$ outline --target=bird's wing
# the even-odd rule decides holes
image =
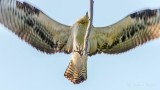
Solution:
[[[129,50],[150,40],[160,37],[160,10],[156,9],[152,10],[147,9],[147,10],[140,11],[129,15],[123,19],[116,23],[112,25],[104,27],[98,27],[92,28],[91,36],[89,44],[89,54],[92,55],[98,53],[107,53],[112,54],[121,53]]]
[[[25,2],[21,2],[16,0],[0,0],[0,23],[1,23],[17,35],[22,39],[29,43],[30,44],[37,49],[43,52],[50,53],[61,52],[70,53],[72,49],[72,40],[70,26],[63,25],[52,19],[46,15],[41,11],[35,7]]]

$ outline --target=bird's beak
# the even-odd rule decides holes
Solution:
[[[88,17],[88,13],[87,11],[85,16]]]

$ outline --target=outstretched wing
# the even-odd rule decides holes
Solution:
[[[25,2],[20,2],[16,0],[0,0],[0,21],[3,25],[7,27],[22,39],[24,40],[39,50],[44,52],[49,53],[61,52],[70,53],[72,49],[71,38],[72,40],[70,33],[71,33],[70,28],[70,26],[68,26],[61,24],[50,18],[38,9],[31,5]]]
[[[160,11],[159,9],[151,10],[148,9],[146,10],[141,11],[131,14],[115,24],[105,27],[98,27],[92,28],[92,32],[90,41],[90,45],[89,54],[92,55],[98,53],[107,53],[111,54],[124,52],[135,47],[144,43],[150,40],[160,37]]]

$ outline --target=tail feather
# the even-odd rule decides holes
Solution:
[[[78,69],[78,72],[76,68],[78,68],[73,64],[72,59],[68,66],[64,74],[65,77],[69,80],[75,84],[78,84],[86,80],[87,78],[87,67],[86,69],[87,65],[88,64],[84,65],[83,66],[80,70],[80,72]]]

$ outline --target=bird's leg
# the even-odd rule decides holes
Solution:
[[[74,52],[78,52],[82,57],[83,53],[83,49],[79,43],[78,48],[77,46],[75,51],[74,49]]]

